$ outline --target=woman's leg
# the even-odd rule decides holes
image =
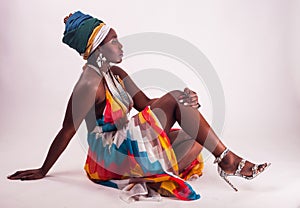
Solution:
[[[170,138],[172,145],[174,151],[178,162],[179,173],[180,173],[192,163],[197,157],[201,151],[202,151],[203,147],[187,134],[182,130],[175,130],[168,133],[168,137]]]
[[[220,155],[226,148],[225,146],[218,137],[209,125],[205,119],[197,109],[191,107],[187,107],[183,105],[178,102],[178,97],[184,92],[178,91],[172,91],[163,96],[155,102],[150,106],[152,110],[159,120],[167,134],[169,134],[171,128],[174,124],[177,121],[183,130],[185,132],[212,153],[216,157],[220,156]],[[236,170],[239,163],[242,159],[230,151],[227,155],[219,164],[220,167],[228,173],[232,173]],[[240,173],[247,176],[252,176],[252,168],[254,164],[247,161],[245,166]],[[262,171],[266,164],[259,166],[259,171]]]
[[[216,157],[220,155],[226,148],[224,144],[220,140],[211,128],[207,122],[197,109],[191,107],[187,107],[179,103],[177,98],[183,93],[180,91],[172,91],[159,99],[150,106],[152,110],[159,120],[167,134],[169,133],[171,128],[174,124],[176,120],[181,127],[190,137],[195,138],[196,141],[210,151]]]

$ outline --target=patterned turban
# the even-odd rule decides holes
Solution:
[[[62,41],[69,46],[74,49],[86,60],[89,56],[106,37],[110,29],[111,28],[100,20],[89,15],[84,14],[79,11],[77,11],[69,17],[65,23],[65,27],[64,36]]]

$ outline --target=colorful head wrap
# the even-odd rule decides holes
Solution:
[[[69,17],[65,23],[65,27],[64,36],[62,42],[68,45],[72,48],[76,50],[79,54],[83,56],[84,59],[87,59],[89,56],[106,37],[110,29],[111,28],[100,20],[89,15],[84,14],[79,11],[77,11]]]

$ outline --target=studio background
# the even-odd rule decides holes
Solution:
[[[1,165],[0,176],[0,207],[76,207],[104,205],[108,207],[200,207],[250,207],[300,207],[300,201],[296,191],[300,184],[299,154],[300,118],[300,73],[299,69],[300,29],[300,1],[293,0],[211,1],[139,1],[135,0],[127,1],[36,1],[6,0],[1,3],[1,25],[0,41],[2,47],[0,59],[0,93],[1,97],[0,110],[0,158]],[[83,168],[86,157],[78,136],[73,139],[65,151],[50,171],[49,176],[42,180],[25,182],[7,180],[6,176],[20,169],[35,168],[41,165],[52,141],[61,126],[67,102],[74,86],[80,75],[84,62],[80,56],[61,41],[64,29],[63,18],[70,13],[79,10],[92,15],[114,27],[120,37],[143,32],[156,32],[172,34],[190,42],[203,52],[213,66],[223,87],[225,99],[225,123],[220,137],[230,148],[247,159],[256,162],[272,162],[271,168],[252,182],[240,179],[231,179],[240,190],[237,194],[219,177],[211,157],[207,159],[203,177],[190,183],[202,195],[200,200],[188,202],[166,199],[159,203],[147,202],[139,202],[129,205],[119,199],[118,191],[93,184],[86,178]],[[142,67],[157,67],[180,74],[183,68],[166,66],[161,57],[153,57],[147,63],[147,57],[143,57],[135,67],[134,59],[122,62],[121,66],[130,74]],[[194,88],[199,84],[191,81],[188,86],[197,92],[202,106],[200,110],[211,121],[211,109],[208,92]],[[190,77],[181,77],[186,81]]]

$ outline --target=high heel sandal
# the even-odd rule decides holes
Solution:
[[[252,168],[252,175],[250,176],[246,176],[242,174],[241,175],[241,171],[245,165],[246,161],[245,159],[242,159],[239,164],[237,170],[236,169],[235,173],[226,173],[218,164],[218,172],[221,177],[236,191],[238,191],[238,189],[229,181],[227,177],[230,176],[237,176],[242,177],[246,179],[250,180],[254,178],[261,173],[268,167],[272,164],[270,163],[264,163],[266,164],[261,171],[258,170],[259,166],[260,165],[255,164]],[[228,154],[229,150],[227,147],[221,154],[220,156],[215,159],[214,163],[220,163],[224,157]]]

